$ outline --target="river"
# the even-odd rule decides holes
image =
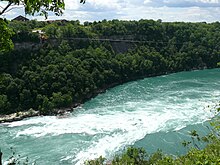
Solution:
[[[220,96],[220,69],[207,69],[207,70],[184,72],[144,79],[127,83],[108,90],[103,94],[101,94],[87,102],[65,118],[59,118],[54,116],[34,117],[11,123],[7,123],[0,125],[0,147],[4,154],[4,160],[11,155],[10,146],[16,153],[21,155],[21,158],[28,156],[30,161],[35,160],[37,164],[43,165],[74,164],[81,164],[84,160],[96,158],[101,155],[110,158],[116,153],[120,153],[124,148],[130,145],[146,148],[149,152],[153,152],[160,148],[164,150],[164,152],[175,155],[179,155],[185,153],[186,149],[180,145],[182,141],[189,139],[188,131],[195,129],[201,134],[205,134],[209,131],[206,127],[208,121],[215,115],[214,106],[219,100]]]

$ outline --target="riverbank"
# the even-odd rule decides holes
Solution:
[[[40,111],[38,111],[31,109],[27,111],[21,112],[23,111],[10,114],[4,115],[0,115],[0,123],[4,123],[9,122],[19,121],[29,117],[42,116],[50,115],[53,116],[57,116],[61,117],[64,116],[66,117],[68,113],[70,113],[74,111],[74,109],[78,107],[87,101],[95,97],[99,94],[104,93],[109,89],[114,87],[118,85],[121,85],[127,82],[134,81],[140,79],[147,78],[146,76],[142,76],[142,77],[130,79],[131,80],[123,81],[119,82],[108,85],[96,90],[89,94],[83,99],[78,101],[77,103],[73,103],[71,106],[62,108],[56,108],[51,111],[50,110],[50,114],[41,114]],[[154,77],[152,76],[147,76],[150,77]]]
[[[64,116],[69,116],[66,114],[73,112],[75,108],[79,107],[79,106],[93,98],[102,93],[104,93],[109,89],[125,83],[134,81],[146,78],[154,77],[158,76],[171,74],[174,73],[178,73],[176,72],[162,72],[164,73],[159,73],[155,74],[147,75],[136,77],[129,78],[129,79],[117,82],[107,85],[106,85],[101,88],[96,90],[89,94],[84,98],[75,103],[68,107],[52,109],[54,110],[50,111],[50,114],[41,114],[40,111],[35,110],[31,109],[27,111],[22,112],[18,112],[6,115],[0,115],[0,123],[4,123],[8,122],[19,121],[29,117],[39,116],[43,116],[48,115],[61,117]],[[200,70],[207,69],[205,68],[194,68],[190,70],[187,71]],[[179,72],[181,72],[180,70]]]

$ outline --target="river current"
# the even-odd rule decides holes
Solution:
[[[96,158],[101,155],[109,159],[117,153],[119,153],[125,148],[130,145],[146,148],[148,152],[153,152],[160,148],[165,152],[170,154],[177,155],[185,153],[186,149],[180,145],[182,141],[189,139],[188,131],[195,129],[202,134],[208,133],[207,125],[209,120],[215,116],[214,105],[219,102],[220,94],[220,69],[209,69],[200,71],[184,72],[150,78],[127,83],[108,90],[104,94],[100,94],[72,112],[68,117],[60,118],[54,116],[36,117],[29,118],[24,120],[0,125],[0,147],[4,154],[4,161],[11,155],[10,146],[17,154],[21,154],[21,158],[28,156],[30,161],[35,160],[37,164],[43,165],[74,164],[81,164],[84,160]]]

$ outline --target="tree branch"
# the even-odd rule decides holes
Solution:
[[[2,165],[2,155],[3,155],[0,149],[0,165]]]
[[[6,12],[6,11],[12,4],[12,2],[9,2],[7,6],[1,11],[0,10],[0,15],[1,15]]]

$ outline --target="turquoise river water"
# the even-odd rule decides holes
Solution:
[[[209,69],[200,71],[184,72],[140,80],[124,84],[108,90],[106,93],[99,95],[78,108],[66,118],[60,118],[53,116],[37,117],[29,118],[24,120],[0,125],[0,147],[4,154],[3,160],[6,160],[11,154],[10,147],[23,157],[28,156],[30,161],[35,160],[37,164],[44,165],[56,165],[81,164],[84,160],[98,157],[101,155],[110,158],[121,151],[129,145],[146,148],[148,152],[153,152],[160,148],[165,152],[170,154],[177,155],[185,153],[186,149],[180,145],[182,141],[189,139],[188,131],[195,129],[201,134],[205,134],[209,131],[206,126],[211,118],[215,116],[214,107],[219,100],[220,96],[220,69]]]

